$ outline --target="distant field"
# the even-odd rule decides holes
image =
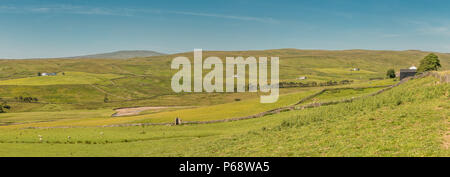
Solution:
[[[120,75],[110,74],[96,74],[80,72],[65,72],[64,75],[62,73],[58,73],[58,75],[54,76],[36,76],[24,78],[7,80],[0,81],[0,85],[19,85],[32,86],[53,85],[67,85],[86,84],[90,84],[106,82],[112,79],[121,77]]]
[[[272,104],[264,104],[259,102],[259,99],[248,100],[230,103],[191,109],[185,109],[176,111],[153,114],[146,116],[142,116],[144,119],[135,122],[169,122],[173,121],[174,117],[180,117],[182,120],[191,121],[220,120],[221,119],[242,117],[255,114],[273,109],[292,105],[304,98],[317,92],[318,92],[318,89],[312,89],[309,91],[291,94],[281,95],[278,101]],[[382,88],[368,88],[366,89],[348,89],[332,91],[327,91],[314,99],[318,101],[325,101],[340,100],[346,98],[357,97],[365,94],[374,93]]]
[[[173,122],[177,116],[178,117],[185,121],[195,121],[216,120],[253,115],[265,111],[285,106],[292,105],[296,103],[303,98],[319,91],[318,87],[310,90],[305,90],[300,92],[281,95],[278,102],[271,104],[261,104],[259,98],[254,98],[241,101],[235,101],[231,103],[220,104],[195,108],[183,109],[161,112],[135,116],[117,117],[106,117],[108,118],[96,117],[73,120],[66,120],[50,122],[26,124],[13,126],[9,127],[39,127],[68,126],[99,126],[116,124],[127,123],[145,122],[162,123]]]
[[[352,71],[350,70],[354,68],[348,68],[317,68],[319,69],[315,69],[318,71],[331,74],[341,74],[350,75],[367,74],[375,74],[377,73],[373,71],[363,70],[356,71]]]
[[[115,111],[108,109],[104,109],[102,110],[71,110],[56,112],[55,111],[49,112],[22,112],[18,113],[0,114],[0,126],[11,124],[23,123],[40,122],[44,122],[60,120],[71,119],[79,119],[97,117],[110,117]]]
[[[6,100],[11,102],[16,101],[14,97],[21,97],[19,96],[28,97],[26,96],[39,98],[39,102],[61,104],[84,104],[92,102],[103,103],[103,101],[105,94],[89,85],[46,85],[42,86],[33,85],[35,86],[23,85],[2,85],[0,88],[0,97]]]
[[[339,101],[339,100],[355,98],[372,93],[374,93],[384,88],[382,87],[378,87],[380,88],[351,88],[335,90],[331,90],[325,91],[325,92],[310,100],[304,102],[302,105],[308,104],[314,102],[320,102]]]
[[[292,105],[296,103],[303,98],[312,94],[318,91],[317,89],[311,89],[310,91],[306,91],[298,93],[289,94],[281,95],[276,103],[267,104],[261,103],[259,98],[249,100],[237,101],[230,103],[216,105],[196,108],[192,109],[186,109],[168,112],[159,113],[147,115],[142,116],[141,120],[135,122],[172,122],[177,116],[183,120],[188,121],[196,121],[217,120],[229,118],[234,118],[252,115],[269,110],[281,107]]]
[[[14,127],[25,127],[29,126],[34,127],[76,126],[98,126],[128,123],[169,123],[174,121],[176,117],[180,118],[184,121],[199,121],[220,120],[248,116],[256,114],[273,109],[292,105],[304,98],[320,91],[322,88],[307,88],[291,93],[282,94],[277,102],[272,104],[261,104],[259,97],[248,98],[240,101],[234,101],[229,103],[197,107],[199,108],[192,108],[173,110],[168,110],[161,112],[147,112],[146,114],[134,116],[116,117],[93,117],[82,119],[63,119],[60,121],[28,124],[13,126]],[[373,93],[381,89],[381,88],[352,89],[342,86],[344,90],[328,91],[313,99],[317,101],[331,101],[354,97],[358,97],[366,94]],[[386,81],[375,81],[370,84],[372,85],[385,84],[387,83],[394,84],[395,82],[391,80]],[[309,103],[313,100],[309,100],[303,104]],[[211,96],[202,99],[210,98]]]

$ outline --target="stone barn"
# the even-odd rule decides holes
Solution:
[[[413,66],[413,67],[408,68],[410,69],[400,69],[400,80],[401,80],[407,77],[415,76],[417,72],[417,68]]]

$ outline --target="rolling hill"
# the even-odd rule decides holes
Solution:
[[[186,56],[192,58],[193,53],[188,53],[136,58],[120,60],[114,59],[70,59],[12,60],[0,60],[0,97],[8,101],[19,96],[30,96],[37,97],[42,102],[48,104],[55,104],[68,109],[81,108],[85,109],[139,106],[186,106],[220,104],[257,97],[257,94],[246,93],[224,94],[174,94],[171,89],[170,84],[171,77],[178,71],[170,69],[171,60],[177,56]],[[429,53],[421,51],[380,51],[358,50],[330,51],[322,50],[276,49],[278,50],[246,51],[204,51],[202,57],[217,56],[223,59],[227,56],[280,56],[280,80],[286,82],[300,82],[296,79],[300,76],[308,76],[307,80],[301,82],[325,82],[332,81],[353,80],[355,84],[372,80],[370,79],[384,78],[387,69],[392,68],[396,70],[418,64],[421,59]],[[443,70],[450,69],[450,54],[436,53],[440,58]],[[70,73],[67,76],[47,77],[37,78],[37,72],[42,72]],[[294,92],[295,88],[291,89],[281,89],[282,93]],[[357,73],[349,70],[356,67],[360,69]],[[110,102],[104,103],[105,94]],[[19,109],[22,111],[31,110],[31,105],[29,109]],[[75,74],[72,78],[71,73]]]
[[[64,58],[85,58],[106,59],[126,59],[140,57],[145,57],[156,56],[167,55],[165,54],[153,51],[145,50],[122,50],[124,51],[120,51],[105,53],[96,54],[79,56],[67,57]]]
[[[354,81],[347,84],[281,88],[279,101],[271,104],[259,104],[259,96],[263,93],[173,93],[170,86],[171,78],[177,71],[169,69],[172,59],[179,56],[193,57],[191,53],[132,58],[123,60],[86,58],[80,59],[0,60],[0,103],[11,107],[0,114],[0,156],[448,156],[449,152],[444,137],[448,130],[448,97],[449,85],[432,76],[412,80],[379,94],[373,95],[389,85],[398,84],[398,79],[384,79],[387,69],[392,68],[396,70],[418,64],[430,52],[414,51],[380,51],[354,50],[338,51],[280,49],[259,51],[205,51],[202,57],[217,56],[223,59],[227,56],[278,56],[280,60],[280,78],[282,82],[339,82],[345,80]],[[165,109],[148,110],[135,115],[112,117],[116,108],[142,107],[165,107]],[[441,60],[442,70],[450,70],[450,54],[437,53]],[[170,126],[175,117],[192,122],[202,121],[208,124],[186,124],[182,126]],[[228,122],[222,122],[241,117],[252,117],[250,119]],[[39,73],[59,73],[55,76],[38,76]],[[314,107],[321,102],[331,102],[336,104]],[[297,80],[298,76],[308,76],[307,80]],[[29,103],[21,98],[33,98]],[[360,68],[360,71],[349,71],[353,68]],[[287,106],[293,109],[279,109]]]

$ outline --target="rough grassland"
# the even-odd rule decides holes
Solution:
[[[236,102],[195,108],[190,108],[157,112],[137,116],[115,117],[105,116],[109,113],[112,114],[112,111],[103,110],[97,112],[102,113],[104,112],[103,116],[92,114],[93,117],[81,116],[77,120],[75,117],[71,116],[74,111],[60,112],[51,112],[50,115],[59,115],[63,118],[55,119],[51,119],[52,116],[49,116],[48,120],[58,120],[60,121],[38,123],[30,123],[32,122],[40,122],[38,117],[44,115],[39,112],[35,112],[8,114],[4,116],[12,117],[3,121],[22,120],[22,122],[31,122],[28,124],[24,124],[9,126],[9,128],[14,127],[58,127],[62,126],[67,127],[72,126],[99,126],[119,124],[130,123],[172,123],[176,117],[180,118],[184,121],[201,121],[220,120],[232,118],[243,117],[282,107],[293,105],[304,98],[315,93],[319,92],[320,88],[311,88],[311,89],[300,92],[281,95],[277,102],[272,104],[263,104],[259,102],[259,98],[250,99]],[[343,90],[339,90],[329,93],[330,91],[325,92],[324,95],[319,95],[315,100],[322,101],[339,100],[351,97],[356,97],[375,92],[382,88],[350,89],[344,88]],[[94,110],[86,112],[95,112]],[[0,123],[2,118],[0,114]],[[309,103],[310,101],[305,102]]]
[[[285,88],[280,90],[281,96],[279,102],[272,104],[259,104],[260,93],[185,93],[175,94],[170,87],[171,77],[178,71],[170,69],[171,60],[177,56],[194,57],[190,53],[122,60],[96,59],[0,60],[0,103],[5,102],[12,107],[0,116],[0,156],[449,156],[448,145],[443,145],[443,137],[448,128],[449,101],[447,84],[438,84],[435,78],[417,79],[376,96],[340,104],[286,112],[249,120],[201,125],[165,126],[104,127],[99,126],[116,124],[173,122],[176,116],[188,121],[214,120],[245,116],[292,104],[325,87]],[[376,80],[384,77],[388,68],[401,69],[417,63],[429,52],[413,51],[374,51],[358,50],[336,51],[281,49],[258,51],[204,51],[203,57],[217,56],[223,59],[227,56],[280,56],[280,80],[288,82],[319,82],[353,80],[351,85],[328,86],[324,88],[391,85],[398,82],[392,79]],[[136,106],[197,106],[196,108],[158,112],[146,112],[142,115],[110,118],[114,108]],[[326,92],[308,103],[346,99],[375,92],[375,89],[346,89]],[[444,71],[450,67],[450,54],[438,53]],[[37,72],[65,72],[65,76],[36,77]],[[38,97],[39,103],[26,103],[14,97]],[[308,76],[307,80],[298,80],[298,76]],[[360,68],[360,71],[350,71],[351,68]],[[71,128],[44,128],[55,127],[73,127]]]
[[[0,129],[0,156],[7,156],[450,156],[450,151],[443,146],[443,139],[448,127],[450,105],[448,92],[450,88],[449,84],[439,84],[435,78],[428,77],[411,81],[379,95],[358,100],[353,102],[296,111],[291,111],[256,119],[232,122],[202,125],[167,126],[91,128],[23,129]],[[43,136],[43,141],[39,142],[39,135]]]
[[[0,80],[11,80],[6,82],[9,84],[26,84],[29,82],[10,83],[12,79],[33,78],[32,84],[49,84],[40,80],[34,81],[35,77],[38,72],[55,72],[62,73],[79,72],[97,74],[110,74],[122,76],[121,78],[109,79],[113,82],[101,82],[98,87],[110,93],[111,99],[119,101],[126,99],[134,99],[147,98],[158,95],[169,94],[173,94],[170,89],[170,79],[177,70],[171,70],[170,67],[171,60],[177,56],[186,56],[192,58],[192,52],[179,54],[123,60],[93,59],[53,59],[31,60],[0,60]],[[227,56],[280,56],[280,80],[293,81],[300,76],[305,75],[311,79],[305,81],[325,82],[331,80],[346,80],[365,81],[371,78],[384,78],[387,68],[393,68],[397,70],[408,67],[412,64],[418,64],[419,60],[428,54],[428,52],[414,51],[374,51],[358,50],[336,51],[310,50],[281,49],[277,50],[249,51],[230,51],[226,52],[218,51],[204,51],[204,58],[211,56],[217,56],[223,59]],[[444,70],[449,69],[450,65],[450,54],[438,53]],[[84,79],[80,80],[75,78],[75,81],[71,84],[82,83],[92,83],[92,79]],[[348,70],[356,67],[362,71],[352,72]],[[67,83],[66,81],[51,81],[56,84]],[[94,78],[94,83],[98,80]]]
[[[59,121],[14,125],[6,127],[7,128],[44,127],[71,126],[98,126],[119,124],[140,122],[163,123],[173,122],[176,117],[178,117],[186,121],[195,121],[218,120],[237,117],[246,116],[277,108],[294,104],[303,98],[319,91],[318,87],[308,91],[306,91],[281,95],[278,102],[271,104],[261,104],[259,98],[257,98],[230,103],[207,106],[196,108],[184,109],[157,113],[145,115],[120,117],[93,117],[81,119],[67,119]],[[34,113],[30,113],[30,115],[34,115]]]

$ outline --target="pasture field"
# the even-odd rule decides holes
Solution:
[[[353,102],[295,111],[284,112],[255,119],[211,124],[172,126],[95,127],[75,128],[12,129],[0,128],[0,155],[5,156],[450,156],[450,151],[443,146],[444,136],[448,130],[448,118],[450,107],[448,93],[450,86],[446,84],[439,84],[435,78],[428,77],[411,81],[378,95],[357,100]],[[39,136],[44,137],[41,142]]]
[[[122,77],[114,74],[96,74],[80,72],[65,72],[63,73],[59,73],[55,76],[37,76],[17,79],[5,80],[0,81],[0,85],[18,85],[31,86],[54,85],[74,85],[81,84],[79,85],[107,82],[111,79]]]
[[[97,117],[109,118],[115,111],[108,109],[99,109],[97,110],[69,110],[63,111],[41,112],[21,112],[5,114],[0,114],[0,125],[17,124],[36,122],[47,122],[59,120],[72,119],[79,119]]]
[[[184,56],[193,58],[192,53],[181,53],[179,54],[122,60],[104,59],[50,59],[28,60],[0,60],[0,97],[9,101],[13,101],[14,97],[23,96],[37,97],[43,103],[66,104],[77,104],[76,109],[96,109],[141,106],[174,106],[179,103],[183,106],[220,104],[231,102],[238,97],[243,100],[249,97],[244,94],[235,97],[227,94],[206,99],[195,99],[204,95],[196,95],[190,100],[191,94],[174,94],[170,87],[171,77],[178,71],[170,69],[171,60],[177,56]],[[384,79],[387,68],[392,68],[398,71],[401,68],[406,68],[415,63],[428,54],[427,52],[415,51],[376,51],[356,50],[336,51],[314,50],[279,49],[275,50],[251,51],[203,51],[204,57],[217,56],[222,59],[228,56],[280,56],[280,80],[288,82],[315,82],[319,83],[331,81],[353,80],[354,84],[365,83],[370,79]],[[450,54],[438,53],[444,70],[450,69]],[[59,76],[43,77],[37,77],[38,72],[57,72]],[[296,80],[300,76],[307,76],[308,80]],[[104,96],[107,95],[109,102],[104,104]],[[349,71],[353,68],[360,68],[360,71]],[[206,69],[203,74],[209,73]],[[60,75],[64,72],[65,76]]]
[[[302,105],[311,104],[309,103],[318,102],[322,102],[337,101],[345,99],[349,99],[363,96],[372,93],[374,93],[382,89],[384,87],[377,87],[373,88],[345,88],[332,90],[328,90],[312,99],[308,100],[301,104]]]
[[[419,51],[374,51],[358,50],[336,51],[280,49],[259,51],[204,51],[202,57],[217,56],[223,60],[226,56],[280,56],[280,81],[305,84],[315,82],[320,86],[281,88],[279,100],[271,104],[260,104],[260,96],[267,93],[174,93],[170,86],[171,77],[178,71],[170,69],[171,60],[177,56],[194,57],[189,53],[119,60],[105,59],[50,59],[28,60],[0,60],[0,104],[11,106],[0,114],[0,156],[450,156],[444,137],[448,132],[449,98],[449,83],[441,83],[434,77],[415,79],[375,96],[363,97],[400,82],[396,79],[384,79],[388,68],[398,69],[410,67],[411,63],[416,63],[428,53]],[[176,117],[186,121],[210,121],[251,116],[282,107],[292,106],[303,100],[299,105],[342,100],[358,98],[350,102],[305,109],[285,111],[247,120],[205,124],[186,124],[179,126],[147,124],[173,123]],[[147,110],[135,115],[113,117],[114,109],[132,107],[168,107],[167,109]],[[444,71],[450,68],[450,54],[438,53]],[[57,72],[57,76],[37,76],[38,72]],[[338,83],[345,81],[353,81],[346,84],[319,85],[321,83]],[[307,76],[307,80],[298,80],[299,76]],[[358,67],[361,71],[349,71]],[[22,98],[34,98],[28,101]],[[317,93],[322,93],[312,98]]]
[[[15,119],[24,121],[27,120],[31,124],[18,124],[10,127],[33,127],[86,126],[102,126],[118,124],[135,123],[168,123],[173,122],[176,117],[180,118],[184,121],[203,121],[220,120],[248,116],[274,109],[287,106],[292,106],[304,98],[314,94],[320,92],[321,88],[311,88],[298,92],[281,95],[279,99],[276,103],[268,104],[259,103],[259,98],[255,98],[246,100],[229,103],[181,109],[164,109],[153,111],[144,112],[140,115],[119,117],[111,117],[113,111],[101,110],[90,110],[92,111],[83,110],[87,113],[91,112],[106,113],[110,114],[95,115],[91,117],[81,116],[80,114],[80,119],[76,119],[70,115],[75,111],[64,111],[68,116],[63,116],[62,112],[55,112],[54,115],[59,115],[65,117],[58,119],[61,121],[33,121],[39,116],[49,112],[35,112],[17,113],[9,116],[15,117]],[[331,94],[327,91],[317,97],[320,101],[341,100],[345,98],[356,97],[376,92],[384,87],[377,88],[360,88],[356,89],[342,88],[342,90],[334,90]],[[311,100],[306,100],[303,104],[311,103]],[[9,119],[4,119],[9,121]]]
[[[301,92],[282,95],[281,94],[278,102],[271,104],[263,104],[259,102],[259,98],[255,98],[241,101],[237,101],[230,103],[220,104],[195,108],[180,109],[174,110],[168,110],[160,112],[134,116],[114,117],[108,117],[102,116],[85,118],[81,119],[63,119],[60,121],[42,122],[36,123],[12,125],[5,128],[47,127],[68,126],[100,126],[130,123],[170,123],[174,121],[176,117],[178,117],[185,121],[197,121],[218,120],[237,117],[247,116],[259,113],[265,111],[285,106],[293,105],[303,98],[320,91],[318,88],[309,90],[305,90]],[[30,117],[27,115],[34,115],[34,111],[29,113],[24,113],[21,119],[27,119],[24,117]]]

